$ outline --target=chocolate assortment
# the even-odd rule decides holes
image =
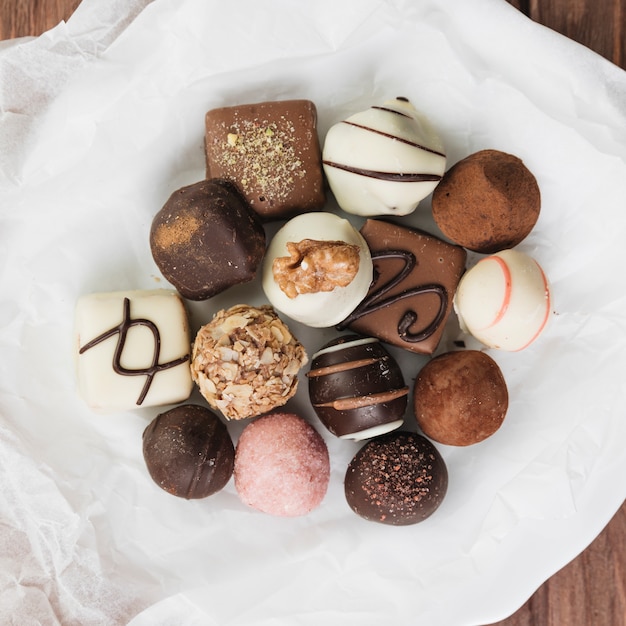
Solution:
[[[155,265],[175,290],[123,291],[82,296],[76,306],[74,348],[79,392],[89,407],[105,412],[186,403],[195,384],[205,405],[182,404],[157,415],[143,433],[143,453],[148,474],[166,492],[184,498],[203,498],[224,489],[232,476],[241,502],[256,511],[285,518],[308,514],[323,503],[332,473],[328,447],[313,425],[289,408],[309,356],[291,328],[291,322],[320,330],[307,376],[309,405],[328,432],[339,439],[366,441],[348,464],[343,484],[347,506],[363,519],[392,526],[421,523],[436,511],[447,493],[448,469],[434,442],[450,446],[473,446],[501,429],[509,401],[505,378],[493,357],[465,346],[464,338],[479,340],[485,348],[514,351],[528,347],[542,335],[552,314],[552,293],[544,271],[532,257],[512,248],[530,233],[540,213],[538,182],[518,157],[494,149],[467,156],[447,171],[444,144],[426,118],[404,96],[355,113],[329,128],[322,148],[317,133],[317,108],[307,99],[228,106],[209,110],[205,117],[206,179],[174,191],[152,220],[149,245]],[[245,282],[262,291],[267,303],[216,307],[213,298]],[[432,216],[446,239],[411,226],[405,218],[432,192]],[[185,301],[206,301],[202,320],[191,337]],[[462,330],[452,353],[442,340],[452,317]],[[426,358],[412,372],[399,366],[394,350],[408,358]],[[248,420],[234,446],[229,422]],[[325,182],[340,208],[333,211],[326,203]],[[483,255],[468,268],[468,250]],[[410,398],[415,420],[404,422]]]

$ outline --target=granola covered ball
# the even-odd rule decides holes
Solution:
[[[269,305],[254,307],[241,304],[218,312],[211,321],[200,329],[194,341],[191,367],[192,377],[198,386],[201,393],[210,405],[221,412],[229,420],[239,420],[263,414],[283,405],[296,393],[298,382],[297,373],[308,361],[305,349]]]

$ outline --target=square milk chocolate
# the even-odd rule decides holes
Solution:
[[[205,117],[205,142],[207,178],[224,178],[236,184],[254,211],[266,221],[287,218],[300,213],[321,209],[325,200],[320,145],[317,133],[317,112],[314,104],[307,100],[285,100],[218,108],[208,111]]]
[[[420,354],[433,354],[440,341],[448,318],[452,311],[455,292],[460,279],[464,272],[467,254],[464,248],[446,242],[423,231],[379,219],[368,219],[360,231],[369,246],[374,266],[374,279],[367,295],[347,319],[339,325],[340,330],[347,327],[358,333],[377,338],[392,345]]]
[[[97,411],[106,412],[169,404],[186,400],[193,390],[190,368],[190,334],[187,313],[181,297],[173,290],[158,289],[88,294],[79,298],[75,310],[74,349],[79,393],[90,407]]]

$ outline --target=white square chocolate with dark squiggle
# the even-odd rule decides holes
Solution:
[[[169,404],[186,400],[191,393],[192,387],[190,368],[190,335],[187,313],[181,297],[173,290],[157,289],[88,294],[78,299],[75,312],[74,347],[79,392],[87,404],[95,410],[106,412]]]

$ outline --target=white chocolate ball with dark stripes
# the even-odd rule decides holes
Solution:
[[[311,368],[307,375],[309,382],[309,396],[313,407],[323,425],[335,436],[345,439],[361,440],[384,434],[401,427],[406,409],[408,389],[399,366],[378,339],[353,335],[346,335],[329,342],[313,355]]]
[[[420,202],[434,190],[445,172],[446,158],[443,145],[438,135],[430,123],[406,98],[399,97],[353,115],[331,127],[326,135],[322,156],[324,170],[330,187],[340,207],[348,213],[364,216],[391,215],[400,216],[412,213]]]

